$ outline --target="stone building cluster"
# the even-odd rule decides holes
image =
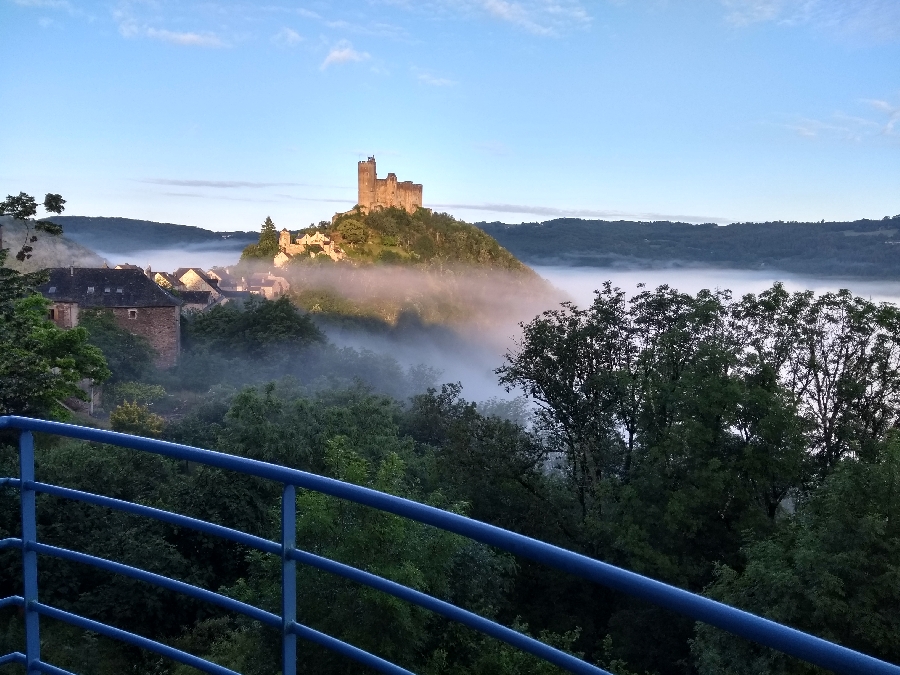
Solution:
[[[283,228],[279,234],[279,252],[274,259],[275,266],[280,268],[286,266],[293,257],[301,255],[309,255],[313,257],[320,255],[325,255],[335,261],[344,259],[345,253],[331,238],[319,231],[312,234],[306,234],[301,237],[293,238],[290,232]]]
[[[157,355],[156,364],[166,369],[177,364],[181,346],[181,317],[183,312],[205,310],[217,304],[250,298],[253,294],[275,300],[291,288],[286,279],[268,272],[239,276],[233,275],[228,268],[213,268],[207,271],[197,267],[180,268],[171,273],[157,272],[124,263],[114,268],[56,268],[49,270],[50,280],[37,289],[51,302],[47,317],[61,328],[72,328],[78,325],[80,316],[86,310],[105,310],[111,313],[118,326],[131,333],[146,338]]]
[[[377,178],[375,157],[370,157],[365,161],[358,162],[358,205],[363,212],[367,213],[375,209],[392,207],[401,208],[411,213],[423,205],[423,185],[408,181],[398,182],[396,174],[390,172],[384,180]]]

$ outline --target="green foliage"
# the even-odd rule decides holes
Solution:
[[[357,218],[343,218],[337,227],[337,231],[345,242],[353,245],[365,243],[367,239],[367,230],[365,225]]]
[[[258,243],[249,245],[244,250],[241,256],[241,260],[248,259],[256,259],[271,260],[279,253],[279,236],[274,223],[268,215],[262,225]]]
[[[722,565],[707,592],[711,597],[894,663],[900,661],[900,615],[900,584],[897,563],[900,552],[900,441],[893,435],[873,461],[844,458],[822,485],[797,506],[797,514],[783,519],[771,537],[749,544],[745,549],[746,562],[742,569]],[[700,624],[692,649],[702,675],[727,672],[737,675],[764,672],[775,675],[825,672]]]
[[[37,204],[34,198],[21,191],[17,196],[9,195],[0,205],[0,216],[8,215],[21,222],[25,225],[25,240],[15,257],[21,262],[31,258],[33,249],[32,244],[36,242],[38,238],[35,233],[40,230],[52,235],[61,235],[63,230],[60,226],[52,222],[44,220],[35,222],[33,218],[37,212]],[[51,213],[62,213],[66,201],[60,195],[47,193],[43,203],[45,210]],[[2,224],[0,224],[0,248],[2,248]]]
[[[478,266],[527,273],[527,269],[492,238],[476,227],[455,219],[447,214],[436,214],[428,209],[418,209],[412,214],[398,208],[378,209],[366,214],[355,210],[337,217],[333,225],[326,223],[326,232],[337,239],[352,244],[351,259],[360,262],[408,262],[423,266],[436,267],[456,264]]]
[[[261,357],[277,348],[294,349],[323,341],[324,337],[307,315],[298,311],[285,295],[273,301],[256,296],[241,305],[234,303],[218,305],[207,311],[185,319],[183,323],[187,344],[194,349],[202,348],[228,355],[252,356]]]
[[[65,418],[67,413],[61,402],[70,397],[86,400],[87,396],[78,386],[81,380],[89,379],[99,383],[108,378],[110,373],[101,351],[88,343],[88,333],[82,328],[62,331],[46,318],[50,303],[34,291],[34,287],[45,281],[46,277],[40,273],[23,275],[4,266],[6,251],[0,252],[0,414],[14,414],[40,417]]]
[[[151,412],[148,406],[141,403],[125,401],[110,412],[110,424],[114,431],[149,437],[159,437],[163,430],[165,423],[163,418]]]
[[[112,372],[110,383],[140,380],[152,372],[156,354],[146,337],[132,334],[118,325],[111,311],[104,310],[92,310],[88,309],[81,312],[79,318],[79,327],[87,331],[89,342],[102,351]]]
[[[111,408],[127,401],[150,405],[165,398],[167,393],[162,386],[140,382],[126,381],[107,385],[104,389],[104,403]]]

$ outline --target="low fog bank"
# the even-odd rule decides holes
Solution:
[[[388,355],[407,368],[423,364],[440,371],[439,382],[461,382],[464,396],[470,400],[514,397],[498,386],[494,370],[501,365],[506,351],[514,348],[520,332],[519,322],[529,320],[544,310],[558,305],[567,297],[538,277],[479,268],[423,269],[407,267],[379,267],[319,266],[291,266],[283,272],[291,284],[291,294],[295,302],[311,312],[329,340],[336,345]]]
[[[632,269],[553,266],[538,266],[533,269],[557,288],[571,297],[577,306],[586,307],[592,303],[595,292],[607,279],[630,295],[636,293],[638,283],[644,283],[650,289],[666,284],[682,292],[694,294],[703,289],[730,289],[734,297],[738,298],[747,293],[757,293],[771,287],[776,281],[782,282],[788,291],[814,290],[817,294],[847,289],[856,295],[878,302],[900,303],[900,281],[882,281],[854,278],[826,278],[793,274],[773,270],[765,271],[714,268],[698,269],[677,268],[659,269]]]
[[[204,245],[193,245],[180,248],[171,248],[153,249],[124,253],[119,252],[111,253],[98,250],[99,255],[111,261],[113,265],[125,263],[130,263],[145,268],[149,265],[153,271],[161,271],[170,272],[182,267],[199,267],[205,269],[213,267],[223,267],[235,265],[240,257],[241,248]]]

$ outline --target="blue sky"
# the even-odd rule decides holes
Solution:
[[[900,213],[900,0],[384,0],[294,3],[40,0],[0,0],[0,193],[60,191],[68,200],[67,214],[142,218],[226,230],[255,230],[268,214],[281,227],[300,228],[355,203],[356,161],[375,154],[379,172],[423,183],[425,204],[467,220],[535,221],[563,215],[612,218],[676,218],[694,221],[797,220],[876,218]]]

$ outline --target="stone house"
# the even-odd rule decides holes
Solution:
[[[299,237],[293,242],[291,234],[286,228],[279,233],[279,253],[274,262],[277,267],[284,267],[293,256],[308,254],[313,257],[324,254],[335,261],[345,259],[345,252],[329,237],[321,232],[316,232]],[[317,251],[314,247],[320,248],[321,252]]]
[[[50,268],[50,280],[37,289],[51,304],[48,318],[61,328],[68,329],[78,325],[80,312],[87,309],[109,310],[119,326],[130,333],[145,337],[157,354],[157,366],[170,367],[177,363],[180,351],[180,325],[182,301],[156,284],[139,269],[80,268]]]
[[[209,291],[216,301],[222,296],[218,284],[218,280],[213,278],[203,270],[199,268],[179,268],[172,274],[178,280],[185,289],[191,291]]]

